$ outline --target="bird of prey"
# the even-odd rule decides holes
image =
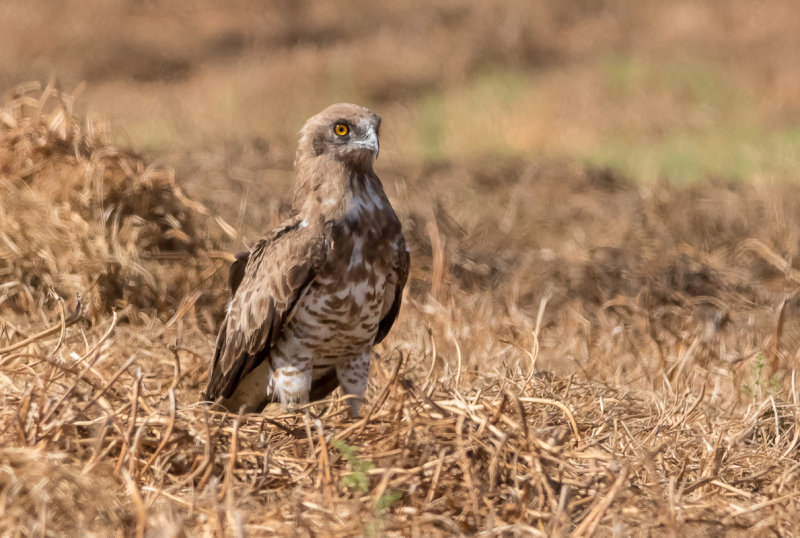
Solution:
[[[380,118],[368,109],[354,104],[334,104],[308,120],[300,132],[295,162],[296,178],[291,217],[260,239],[248,253],[239,254],[230,271],[231,299],[218,336],[204,397],[232,411],[256,412],[275,399],[287,407],[323,398],[340,385],[344,393],[359,397],[349,400],[354,417],[365,391],[369,373],[372,347],[386,337],[398,314],[409,268],[409,255],[399,221],[372,166],[378,156]]]

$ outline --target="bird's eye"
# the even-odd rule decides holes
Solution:
[[[349,127],[345,124],[343,123],[339,123],[334,126],[334,131],[336,135],[340,136],[344,136],[348,134],[349,131]]]

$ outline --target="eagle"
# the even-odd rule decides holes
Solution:
[[[398,314],[407,277],[410,257],[398,218],[372,166],[379,153],[380,118],[370,110],[357,104],[334,104],[309,119],[300,131],[295,163],[296,176],[291,215],[252,246],[249,252],[238,254],[228,273],[232,296],[220,328],[203,399],[217,403],[231,411],[258,412],[269,402],[278,400],[285,408],[325,398],[340,385],[343,392],[357,397],[348,401],[355,417],[366,389],[373,346],[385,339]]]

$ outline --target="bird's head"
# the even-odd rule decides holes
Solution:
[[[340,103],[332,105],[309,119],[301,130],[297,156],[297,160],[327,156],[346,163],[355,168],[371,167],[373,160],[377,158],[379,153],[379,131],[381,119],[369,109],[353,104]]]

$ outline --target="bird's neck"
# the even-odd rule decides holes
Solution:
[[[298,163],[293,209],[308,222],[320,222],[337,221],[350,215],[355,208],[369,207],[382,204],[385,197],[380,181],[374,172],[371,163],[362,167],[354,167],[335,159],[317,159],[311,162]]]

